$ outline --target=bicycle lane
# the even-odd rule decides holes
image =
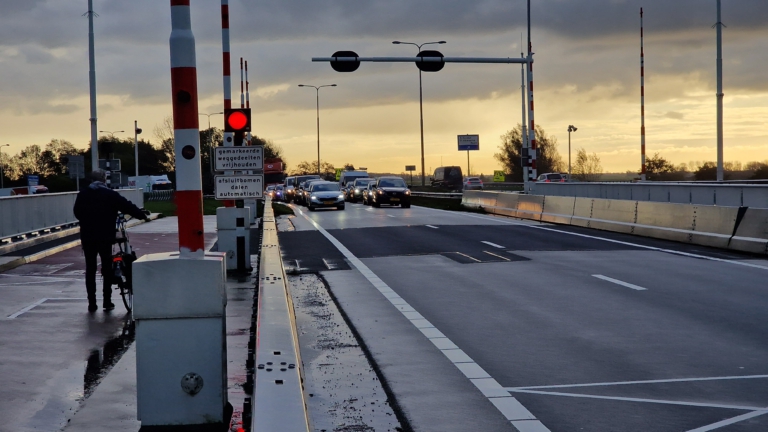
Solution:
[[[84,282],[85,266],[81,248],[75,247],[0,274],[0,416],[3,420],[0,430],[27,431],[53,431],[63,428],[85,400],[133,341],[129,319],[118,292],[113,292],[113,302],[117,305],[114,311],[88,313]],[[139,256],[150,253],[178,251],[177,218],[164,218],[129,229],[130,241]],[[216,240],[215,217],[206,217],[206,248],[210,247]],[[97,296],[101,304],[100,281]]]

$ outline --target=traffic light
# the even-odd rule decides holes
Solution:
[[[239,108],[237,109],[225,109],[225,125],[224,132],[251,132],[251,111],[247,108]]]

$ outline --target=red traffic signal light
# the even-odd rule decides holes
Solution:
[[[251,114],[250,109],[241,109],[225,109],[225,125],[224,132],[251,132]]]

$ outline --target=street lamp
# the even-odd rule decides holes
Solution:
[[[569,163],[568,168],[569,182],[571,179],[571,132],[573,132],[577,131],[577,127],[573,126],[574,125],[569,125],[568,128],[568,139],[569,145],[568,143]]]
[[[4,188],[3,187],[3,179],[4,173],[3,168],[2,159],[0,156],[0,189]],[[9,144],[3,144],[5,145],[0,145],[0,153],[2,149],[2,147],[7,147],[11,145]]]
[[[134,124],[134,129],[135,135],[134,139],[135,149],[134,147],[135,155],[135,176],[138,177],[139,175],[139,169],[138,146],[138,134],[142,134],[142,129],[137,127],[137,121],[135,121]],[[138,181],[138,179],[135,180]]]
[[[200,113],[197,115],[204,115],[208,117],[208,129],[212,128],[211,127],[210,122],[210,116],[215,115],[222,115],[225,113],[223,112],[217,112],[215,113],[209,113],[211,114],[204,113]]]
[[[422,186],[425,186],[425,172],[424,149],[424,139],[423,116],[423,104],[422,81],[422,72],[419,68],[419,79],[420,101],[420,123],[421,145],[421,157],[422,179]],[[420,53],[422,46],[432,44],[444,44],[447,42],[445,41],[428,42],[420,44],[410,42],[394,41],[393,40],[392,44],[404,44],[413,45],[417,47]]]
[[[300,84],[299,83],[298,87],[308,87],[316,89],[316,99],[317,121],[317,141],[318,173],[319,177],[321,175],[320,148],[320,133],[319,110],[319,89],[325,87],[335,87],[338,85],[334,84],[317,86]]]

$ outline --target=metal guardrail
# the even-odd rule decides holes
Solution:
[[[24,195],[5,197],[0,197],[0,239],[15,238],[31,235],[36,235],[48,231],[77,225],[78,221],[73,212],[74,205],[78,192],[66,192],[35,195]],[[140,190],[132,189],[115,190],[138,206],[143,207],[144,200]]]

